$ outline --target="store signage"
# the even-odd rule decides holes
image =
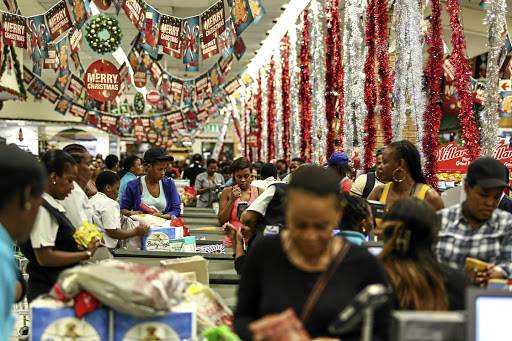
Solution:
[[[144,70],[142,66],[140,66],[134,74],[134,83],[137,88],[141,88],[145,86],[147,82],[147,74]]]
[[[51,8],[45,13],[46,20],[51,38],[54,41],[63,33],[69,29],[72,25],[71,19],[65,0],[61,0],[61,1]]]
[[[145,17],[144,8],[144,0],[125,0],[122,7],[130,20],[134,24],[138,31],[142,31],[144,27],[144,21]]]
[[[3,43],[6,45],[10,45],[21,48],[26,48],[27,27],[27,23],[26,18],[18,15],[12,14],[4,13],[2,14],[3,26]]]
[[[106,60],[97,60],[90,65],[85,74],[85,85],[86,89],[93,99],[102,102],[108,102],[118,95],[120,88],[120,80],[118,71],[114,64]]]
[[[255,132],[251,133],[247,136],[246,140],[248,147],[255,148],[259,147],[258,146],[257,144],[258,140],[258,136],[257,133],[253,133]]]
[[[134,121],[134,136],[138,143],[142,143],[144,140],[146,136],[145,132],[145,128],[140,118]]]
[[[151,130],[148,130],[146,135],[147,137],[147,141],[151,144],[155,144],[155,143],[158,139],[158,132],[157,134],[154,130],[150,129]]]
[[[454,141],[446,145],[440,147],[436,153],[437,158],[438,173],[466,173],[470,163],[471,163],[467,148],[457,146]],[[512,170],[512,148],[510,148],[502,140],[493,150],[493,157],[501,162],[510,170]]]
[[[158,44],[162,46],[165,53],[181,60],[181,41],[182,19],[162,14],[160,20],[160,31]]]
[[[75,98],[79,98],[81,97],[84,86],[84,84],[82,80],[78,77],[76,75],[72,74],[71,78],[68,84],[68,90],[72,93]]]
[[[162,96],[158,90],[152,89],[154,90],[150,90],[146,95],[146,100],[149,104],[153,105],[157,105],[162,99]]]

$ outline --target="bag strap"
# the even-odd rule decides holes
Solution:
[[[329,280],[332,276],[345,257],[347,253],[350,248],[350,243],[342,240],[342,244],[341,248],[336,257],[330,264],[328,268],[321,274],[314,286],[302,310],[301,319],[304,324],[306,322],[313,308],[326,286]]]
[[[366,183],[362,194],[362,197],[366,198],[369,196],[373,189],[375,184],[375,172],[368,172],[367,175]]]

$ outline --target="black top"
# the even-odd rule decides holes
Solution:
[[[321,273],[303,271],[292,264],[283,250],[281,240],[279,236],[264,238],[252,247],[250,252],[246,256],[245,267],[240,284],[234,324],[235,329],[242,340],[252,340],[252,334],[248,328],[248,324],[268,314],[280,313],[290,307],[294,309],[296,314],[300,317],[304,304]],[[359,340],[361,336],[360,327],[349,333],[341,335],[331,335],[328,331],[328,326],[336,319],[340,312],[352,302],[355,296],[369,284],[386,284],[384,269],[378,260],[363,248],[352,245],[345,258],[331,278],[311,312],[305,326],[312,338],[325,336],[339,337],[344,341]],[[391,303],[377,310],[375,317],[374,340],[388,340],[388,325]]]
[[[20,244],[21,251],[28,260],[28,262],[26,270],[29,276],[29,283],[27,298],[30,302],[42,294],[48,293],[56,282],[61,271],[72,267],[78,263],[60,267],[48,267],[40,265],[37,260],[30,239],[29,241]],[[49,211],[50,215],[56,218],[59,226],[55,242],[53,248],[55,250],[71,252],[75,252],[79,251],[76,242],[73,237],[76,230],[65,214],[56,209],[43,199],[42,207]]]
[[[194,167],[189,167],[185,169],[183,175],[183,179],[189,179],[190,181],[190,186],[195,186],[195,182],[197,175],[198,175],[206,171],[205,169],[199,166],[192,166]]]
[[[465,310],[466,306],[465,301],[465,291],[467,287],[471,285],[469,279],[461,271],[451,268],[445,264],[441,264],[443,271],[445,288],[448,296],[449,306],[449,310]]]
[[[512,213],[512,200],[508,195],[504,195],[500,202],[498,206],[498,208],[508,212],[511,213]]]

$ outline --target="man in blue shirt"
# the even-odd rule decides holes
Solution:
[[[128,156],[124,161],[124,168],[127,172],[121,179],[119,193],[118,197],[118,201],[121,202],[122,196],[127,186],[128,182],[133,180],[140,176],[144,175],[144,170],[143,166],[139,157],[135,156]]]
[[[0,340],[9,340],[15,321],[12,310],[15,299],[19,277],[19,270],[13,256],[13,240],[25,240],[29,237],[42,201],[42,194],[46,187],[47,178],[44,170],[33,156],[15,147],[0,146],[0,193],[3,193],[0,197],[0,270]]]

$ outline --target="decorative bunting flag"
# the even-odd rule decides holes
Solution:
[[[506,35],[505,42],[500,55],[499,64],[498,64],[501,69],[501,67],[505,61],[507,55],[511,52],[512,52],[512,43],[508,34],[508,32]]]
[[[161,114],[157,114],[159,115],[155,115],[151,116],[151,128],[157,133],[162,133],[165,129],[165,120],[163,115]]]
[[[133,71],[135,72],[135,71],[138,67],[140,63],[140,55],[136,48],[134,47],[132,47],[132,48],[128,54],[127,58]]]
[[[149,70],[151,66],[152,60],[149,54],[144,50],[143,50],[141,54],[141,62],[140,64],[145,72],[149,71]]]
[[[55,107],[55,111],[59,112],[60,114],[65,115],[69,108],[72,102],[72,100],[69,96],[63,95],[62,95],[57,103]]]
[[[70,51],[71,54],[77,54],[83,41],[83,38],[82,29],[79,29],[75,22],[68,34],[68,39]]]
[[[200,15],[203,37],[203,43],[207,44],[218,37],[225,29],[224,1],[220,0]]]
[[[33,70],[32,70],[34,74],[35,74],[39,77],[41,77],[42,71],[42,64],[43,60],[35,60],[37,61],[33,61]]]
[[[511,57],[506,67],[506,70],[510,78],[512,78],[512,59]]]
[[[35,78],[35,75],[25,66],[23,66],[23,77],[25,84],[29,85]]]
[[[237,76],[247,88],[252,82],[253,84],[253,80],[249,73],[248,72],[246,67],[245,69],[240,72]]]
[[[137,88],[141,88],[145,86],[147,82],[147,74],[145,70],[144,70],[142,66],[139,66],[136,70],[133,77],[134,79],[134,84]]]
[[[229,73],[231,69],[233,62],[233,55],[230,55],[227,59],[223,58],[220,58],[218,64],[223,74],[227,76]]]
[[[241,37],[237,37],[234,44],[234,52],[236,57],[239,62],[246,50],[246,46],[242,38]]]
[[[168,72],[164,71],[162,77],[162,82],[161,82],[159,87],[163,94],[168,95],[172,92],[170,90],[172,76],[171,78],[171,76]]]
[[[171,83],[171,91],[170,89],[171,101],[172,105],[176,107],[179,107],[181,103],[182,94],[183,90],[183,80],[176,78],[172,78]]]
[[[82,27],[89,18],[91,15],[90,3],[89,0],[69,0],[69,2],[73,7],[73,15],[75,19],[75,24],[79,30],[80,29],[83,28]]]
[[[225,79],[219,67],[218,63],[215,63],[209,70],[208,72],[210,83],[212,87],[214,92],[218,90],[220,86],[224,83]]]
[[[43,69],[48,69],[56,71],[58,70],[59,64],[57,49],[57,45],[53,43],[49,43],[48,46],[48,58],[45,58],[43,64]]]
[[[45,13],[46,20],[50,34],[51,39],[55,40],[72,26],[71,18],[66,5],[65,0],[61,0],[55,5],[51,8]]]
[[[266,13],[266,12],[262,4],[261,0],[249,0],[250,9],[254,20],[253,19],[253,24],[256,25]]]
[[[183,32],[184,36],[183,47],[183,63],[188,64],[195,63],[199,61],[199,16],[194,16],[196,17],[188,18],[183,20]]]
[[[11,45],[15,47],[23,48],[27,48],[27,19],[24,17],[19,15],[6,13],[2,13],[3,29],[2,28],[3,43],[6,45]]]
[[[185,129],[185,125],[183,116],[181,110],[177,110],[166,116],[166,121],[167,125],[170,129],[172,132],[176,132],[181,129]]]
[[[183,105],[186,106],[192,106],[195,100],[195,91],[194,80],[185,80],[183,83]]]
[[[150,67],[151,81],[155,87],[156,87],[163,73],[163,69],[159,62],[153,61]]]
[[[42,97],[48,100],[53,104],[54,104],[60,99],[61,95],[58,91],[50,87],[47,86],[46,85],[41,94],[41,98]]]
[[[182,24],[183,20],[175,17],[162,14],[160,20],[160,29],[159,33],[158,44],[163,47],[163,52],[173,57],[180,59],[182,58],[181,36]]]
[[[30,85],[27,90],[30,93],[37,99],[39,99],[41,98],[41,94],[45,87],[45,86],[44,82],[40,79],[39,78],[35,78],[33,82]]]
[[[7,9],[9,13],[13,14],[17,14],[19,12],[19,8],[16,0],[3,0],[4,4],[5,4]]]
[[[117,125],[117,129],[118,133],[124,136],[129,136],[133,134],[133,127],[132,123],[133,123],[131,116],[127,115],[122,115],[118,117]]]
[[[55,83],[55,87],[62,93],[65,91],[67,83],[69,79],[70,73],[68,61],[67,43],[67,39],[62,39],[57,45],[57,54],[59,61],[59,72],[58,77]]]
[[[191,63],[189,63],[185,64],[185,71],[190,72],[194,72],[199,71],[199,61]]]
[[[160,17],[160,13],[147,4],[146,9],[144,25],[139,42],[142,47],[150,54],[153,59],[158,59],[159,48],[158,41],[160,33],[160,25],[159,21]]]
[[[128,74],[128,68],[126,62],[125,62],[118,68],[119,77],[122,83],[126,83],[124,81],[126,78]]]
[[[223,55],[222,58],[225,59],[229,58],[230,55],[234,52],[233,41],[231,26],[230,21],[226,21],[225,25],[225,29],[221,35],[220,34],[221,50]]]
[[[94,127],[101,128],[100,117],[101,119],[101,114],[99,111],[95,110],[90,110],[88,111],[89,125]]]
[[[219,53],[219,47],[218,49],[217,39],[214,39],[210,41],[206,43],[205,43],[201,39],[201,53],[203,60],[205,60]]]
[[[231,7],[231,17],[237,36],[240,36],[245,29],[253,22],[253,18],[248,1],[249,0],[234,0],[233,4]]]
[[[33,61],[43,60],[48,57],[48,43],[52,40],[46,26],[45,22],[44,15],[36,15],[28,18],[28,27],[29,37],[31,42],[28,46],[30,55]]]
[[[84,72],[85,74],[85,69],[81,61],[78,53],[71,54],[71,59],[73,60],[75,69],[79,72],[80,76],[83,76]]]
[[[208,85],[209,81],[208,72],[207,72],[195,79],[195,83],[196,93],[198,101],[202,100],[208,96]]]
[[[69,113],[73,115],[81,118],[83,122],[86,119],[87,115],[87,111],[84,107],[79,105],[75,103],[71,103],[69,110]]]
[[[71,77],[68,85],[68,89],[72,94],[74,98],[80,98],[82,94],[82,92],[84,88],[84,83],[82,79],[71,73]]]
[[[145,11],[145,6],[146,4],[144,0],[125,0],[122,5],[122,7],[130,20],[134,25],[138,31],[142,31],[144,27]]]
[[[124,0],[113,0],[113,3],[115,7],[116,11],[116,15],[119,15],[120,11],[122,8]]]
[[[117,69],[114,64],[106,60],[97,60],[90,65],[85,75],[85,87],[87,91],[91,96],[91,97],[100,102],[107,102],[116,97],[119,92],[120,86],[119,74]]]
[[[233,95],[241,86],[241,85],[238,80],[239,79],[234,79],[227,83],[224,89],[229,96]]]

